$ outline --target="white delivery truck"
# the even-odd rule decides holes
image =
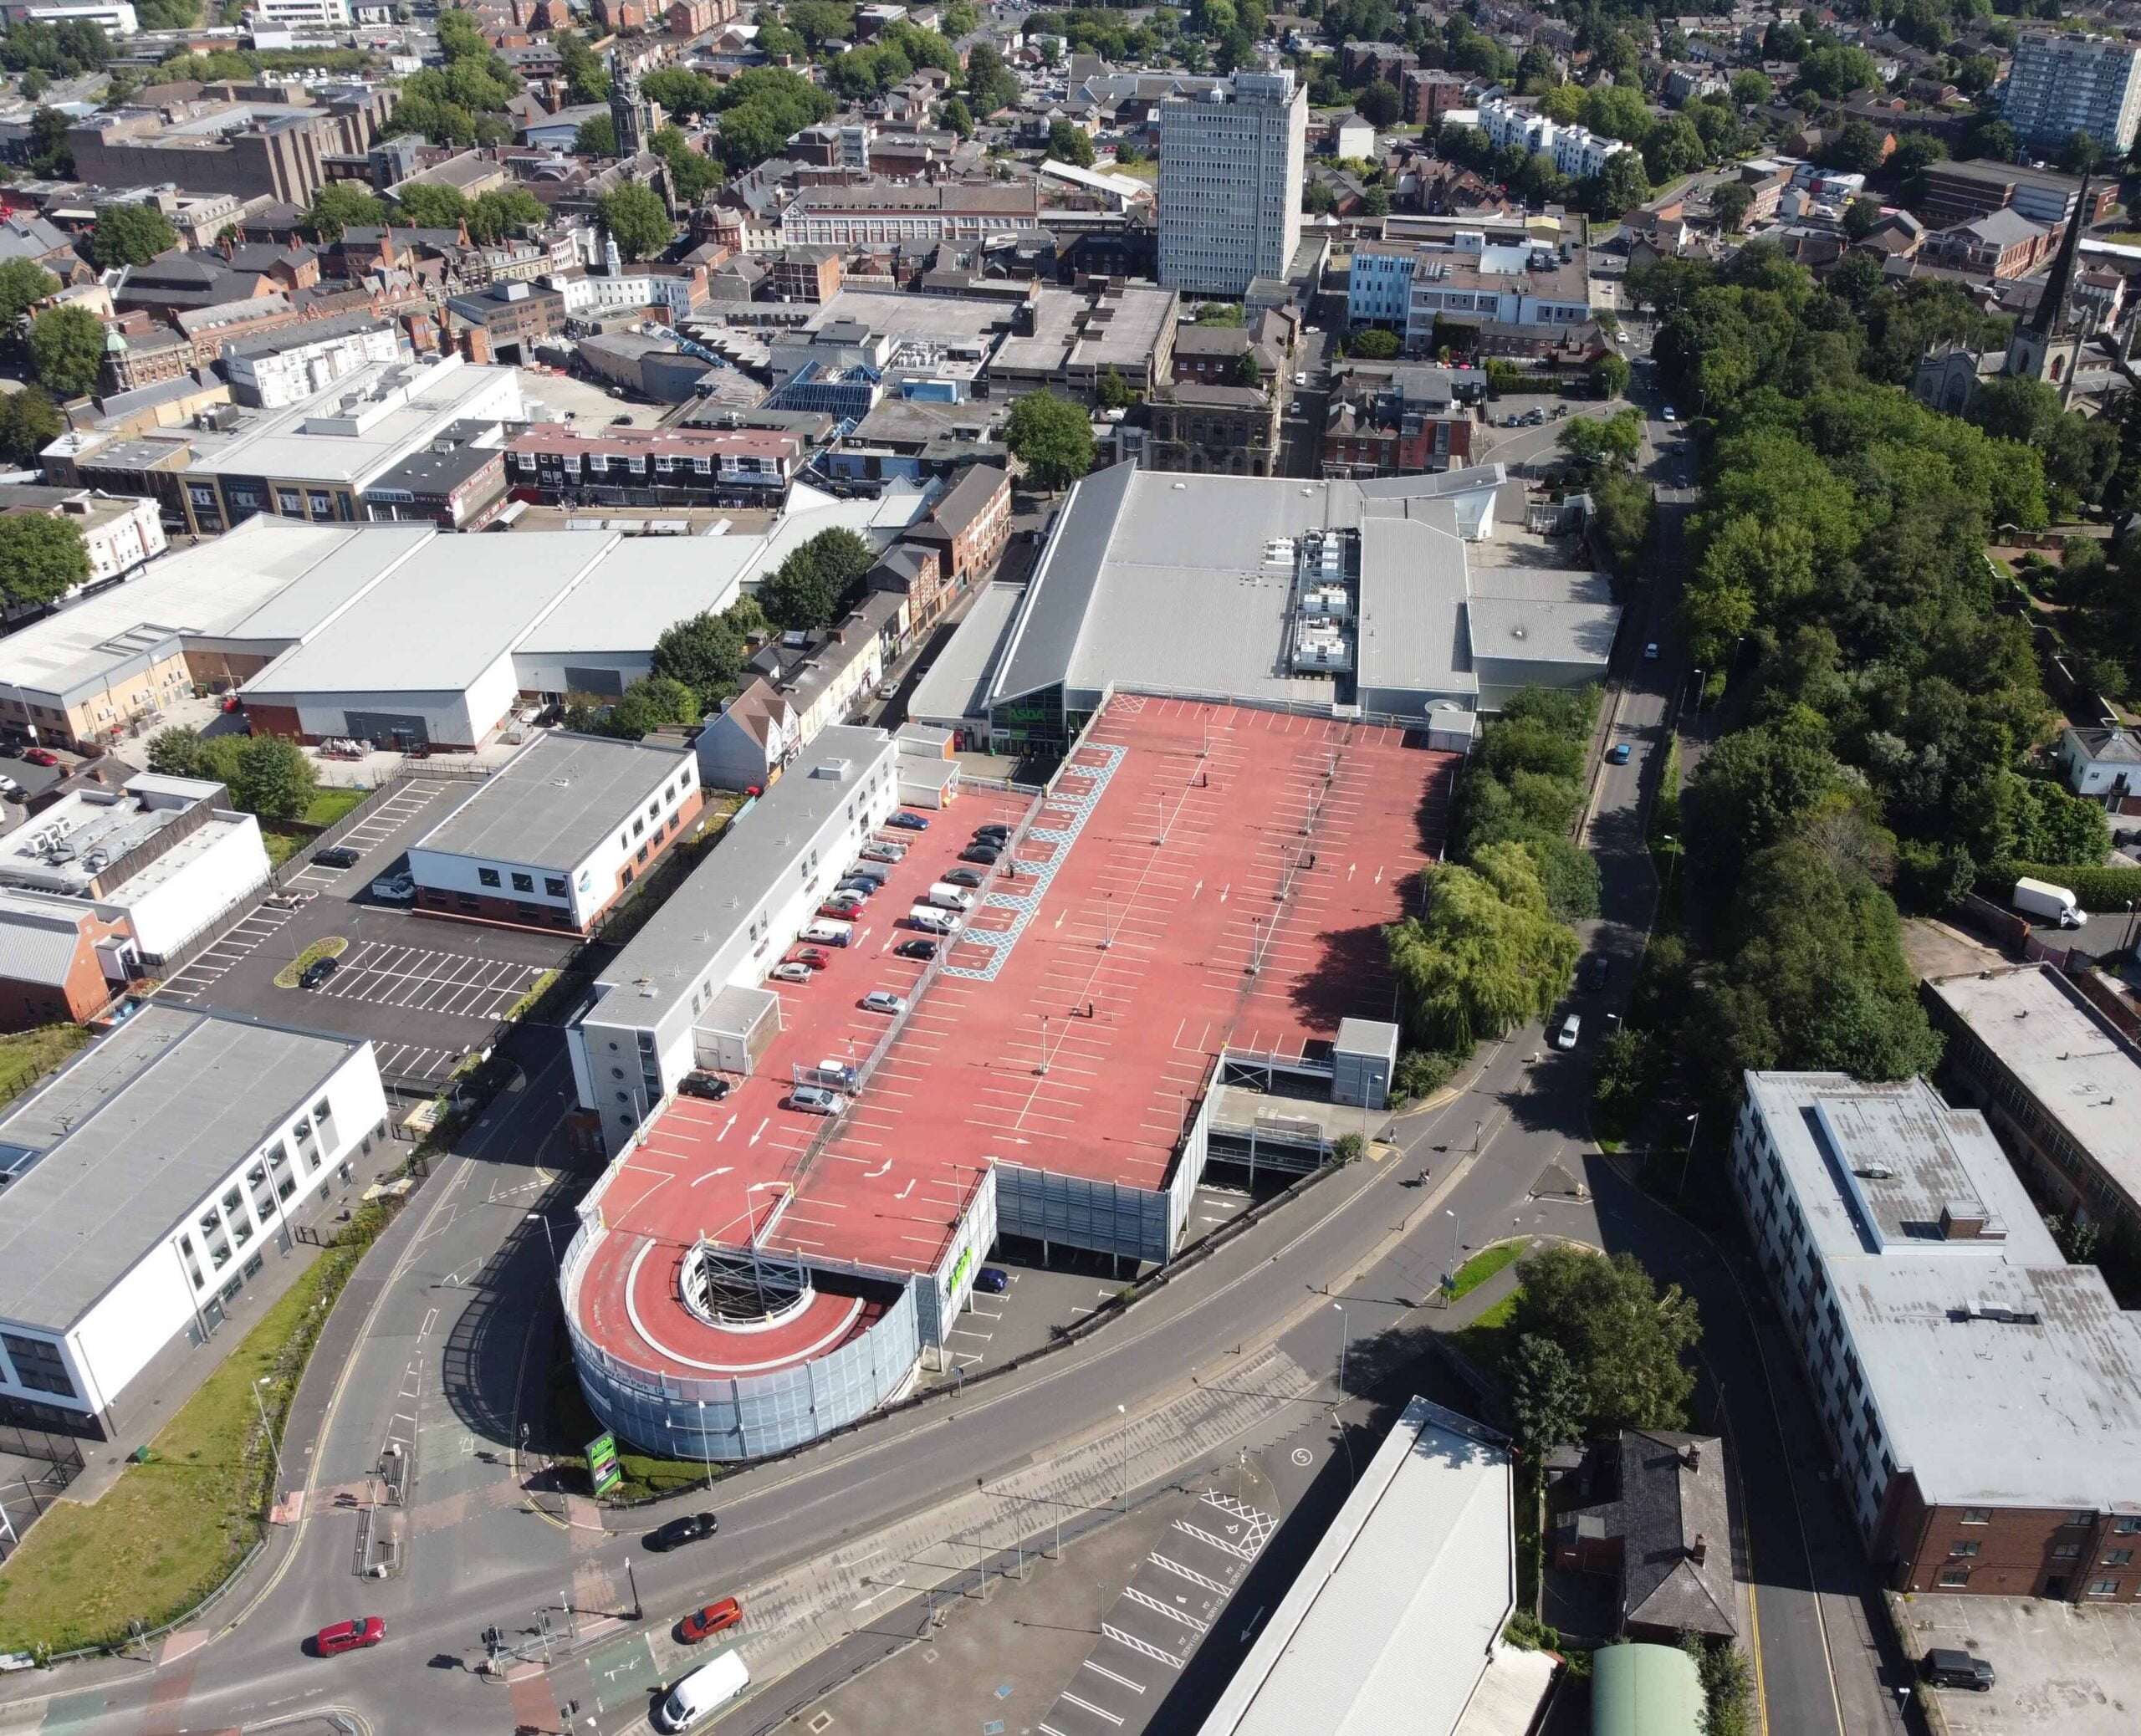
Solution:
[[[2011,896],[2012,908],[2042,921],[2055,922],[2063,929],[2078,928],[2087,923],[2087,914],[2080,910],[2075,893],[2066,888],[2027,877],[2018,878]]]
[[[750,1682],[748,1671],[738,1654],[732,1651],[691,1672],[677,1683],[656,1708],[652,1721],[657,1729],[669,1733],[688,1731],[738,1696]]]

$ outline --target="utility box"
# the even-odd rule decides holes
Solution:
[[[1378,1111],[1387,1110],[1398,1049],[1399,1027],[1384,1021],[1347,1019],[1341,1021],[1333,1051],[1333,1073],[1331,1100],[1335,1104]]]

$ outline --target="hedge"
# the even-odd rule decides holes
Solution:
[[[2018,877],[2037,879],[2072,891],[2082,910],[2092,912],[2123,912],[2129,901],[2141,907],[2141,868],[2082,867],[2041,865],[2015,861],[2001,861],[1987,864],[1977,876],[1977,891],[2004,904],[2008,901]]]

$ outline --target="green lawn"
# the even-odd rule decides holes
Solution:
[[[1513,1345],[1513,1334],[1510,1324],[1522,1294],[1520,1288],[1483,1311],[1474,1321],[1452,1335],[1458,1348],[1479,1368],[1489,1375],[1499,1376],[1505,1361]]]
[[[367,1207],[231,1351],[225,1361],[151,1442],[147,1462],[130,1466],[94,1504],[62,1501],[39,1522],[0,1570],[0,1652],[43,1648],[56,1652],[122,1639],[131,1619],[153,1628],[185,1612],[218,1585],[257,1538],[273,1469],[253,1397],[254,1381],[268,1377],[260,1398],[278,1429],[318,1330],[358,1259],[386,1220],[381,1209]]]
[[[263,821],[260,827],[263,843],[272,866],[278,868],[314,839],[314,834],[294,830],[274,822]]]
[[[84,1028],[72,1024],[56,1024],[0,1037],[0,1103],[9,1101],[26,1090],[88,1042],[89,1034]]]
[[[324,828],[330,826],[360,804],[371,792],[365,789],[337,787],[317,788],[301,819],[304,824]]]
[[[1465,1262],[1454,1276],[1452,1300],[1461,1299],[1521,1257],[1527,1243],[1520,1239],[1501,1243],[1488,1248]]]
[[[547,1386],[542,1438],[534,1442],[564,1474],[564,1485],[574,1493],[590,1494],[585,1448],[604,1429],[588,1407],[573,1367],[570,1351],[561,1335],[555,1343]],[[721,1462],[682,1461],[650,1457],[620,1441],[618,1457],[623,1480],[609,1492],[607,1499],[627,1502],[674,1493],[720,1478],[727,1468]]]

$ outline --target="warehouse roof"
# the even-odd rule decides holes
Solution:
[[[43,1154],[0,1193],[0,1315],[60,1330],[72,1325],[361,1046],[361,1043],[151,1004],[84,1051],[53,1082],[0,1121],[0,1159]]]
[[[307,642],[284,654],[244,686],[248,695],[443,692],[464,690],[522,641],[605,554],[613,541],[566,531],[510,537],[434,536],[365,595],[362,606],[347,610]]]
[[[1453,695],[1477,693],[1466,641],[1467,558],[1446,503],[1443,503],[1446,527],[1423,518],[1374,518],[1362,521],[1357,666],[1362,688],[1420,686],[1440,688]]]
[[[0,980],[57,986],[65,983],[77,960],[83,922],[98,913],[89,903],[63,895],[10,888],[0,891]]]
[[[1503,1438],[1454,1412],[1417,1396],[1411,1401],[1201,1727],[1205,1736],[1448,1736],[1458,1728],[1490,1667],[1515,1597],[1510,1459]],[[1536,1681],[1541,1696],[1551,1670]]]
[[[987,717],[990,679],[1026,592],[1023,585],[993,584],[980,591],[969,608],[960,631],[953,636],[911,694],[907,709],[910,717],[952,726],[963,719]]]
[[[611,831],[628,822],[641,803],[682,766],[696,763],[691,748],[560,732],[545,733],[531,741],[447,819],[416,840],[415,849],[569,871],[591,854]]]

